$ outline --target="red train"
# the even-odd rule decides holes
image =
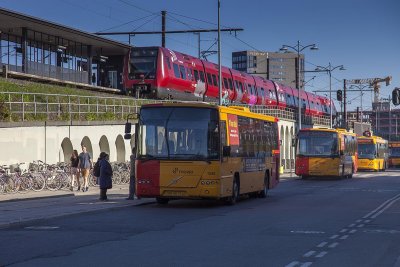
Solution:
[[[131,50],[130,54],[126,59],[123,78],[125,93],[131,95],[143,98],[193,100],[212,102],[218,102],[219,95],[218,90],[218,65],[195,57],[177,52],[161,47],[136,47]],[[287,108],[298,109],[298,90],[257,76],[251,75],[222,66],[222,96],[231,103],[240,103],[252,105],[264,105],[283,109]],[[309,92],[301,91],[302,108],[306,115],[325,115],[329,116],[331,107],[329,99]],[[334,104],[332,113],[336,116],[336,110]]]

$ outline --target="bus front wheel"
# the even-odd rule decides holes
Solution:
[[[259,197],[262,198],[266,198],[268,193],[269,181],[269,176],[267,173],[265,176],[264,182],[264,186],[263,190],[259,193]]]
[[[237,201],[239,199],[240,191],[240,186],[238,177],[235,177],[234,182],[233,180],[232,191],[232,196],[228,198],[227,204],[228,203],[230,205],[234,205]]]

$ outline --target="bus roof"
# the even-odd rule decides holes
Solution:
[[[260,119],[273,122],[277,122],[279,119],[275,117],[252,112],[250,110],[248,107],[236,106],[219,106],[213,103],[201,102],[188,101],[186,102],[179,102],[173,103],[175,102],[162,103],[146,104],[142,106],[142,108],[153,107],[187,107],[206,108],[217,109],[221,112],[242,116],[248,117],[256,119]]]
[[[362,141],[363,140],[372,140],[374,144],[375,143],[385,143],[389,142],[387,140],[382,138],[383,137],[376,136],[372,136],[368,137],[364,136],[358,136],[357,139]]]
[[[339,133],[343,133],[347,135],[356,136],[356,134],[352,132],[348,132],[346,129],[336,128],[337,129],[331,128],[320,127],[316,128],[306,128],[299,130],[302,132],[312,131],[319,132],[326,132]]]

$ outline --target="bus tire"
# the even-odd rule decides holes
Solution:
[[[157,197],[156,200],[158,204],[164,204],[162,205],[168,204],[169,200],[168,198],[163,198]]]
[[[235,175],[235,176],[232,187],[232,196],[228,198],[227,203],[230,205],[234,205],[238,201],[240,194],[240,186],[239,177]]]
[[[269,173],[267,173],[265,174],[264,183],[264,187],[262,191],[260,191],[259,196],[261,198],[266,198],[268,194],[269,184]]]

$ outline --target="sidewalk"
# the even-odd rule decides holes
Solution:
[[[107,192],[109,201],[99,201],[99,191],[98,187],[90,187],[88,192],[84,192],[58,191],[54,192],[50,191],[30,192],[23,194],[0,195],[0,229],[10,227],[16,225],[53,218],[77,214],[94,212],[109,209],[131,206],[141,205],[149,203],[154,203],[155,199],[127,200],[129,185],[115,185],[112,189]]]

